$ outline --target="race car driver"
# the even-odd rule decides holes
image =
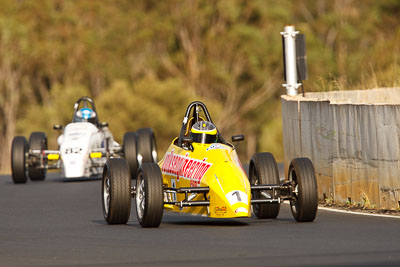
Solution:
[[[89,108],[82,108],[76,112],[75,121],[73,122],[90,122],[94,124],[95,124],[96,120],[96,112]]]
[[[217,142],[217,131],[216,127],[213,123],[206,121],[198,121],[192,126],[190,135],[193,140],[193,142],[197,143],[208,144]]]

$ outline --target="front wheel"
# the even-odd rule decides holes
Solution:
[[[161,222],[163,214],[163,191],[162,176],[161,171],[158,165],[154,163],[143,163],[139,170],[138,175],[136,182],[136,210],[139,223],[144,227],[158,227]]]
[[[139,165],[142,163],[157,163],[157,149],[155,136],[152,129],[150,128],[142,128],[137,131],[138,137],[138,143]]]
[[[111,158],[106,163],[104,167],[102,179],[102,198],[103,216],[108,224],[126,224],[130,217],[131,203],[131,180],[129,167],[126,160],[122,158]]]
[[[27,181],[26,168],[25,163],[26,165],[26,154],[28,150],[28,144],[26,138],[22,136],[15,136],[12,142],[11,157],[12,179],[14,183],[26,183]]]
[[[123,149],[124,157],[127,161],[131,172],[131,179],[135,179],[137,174],[138,169],[137,150],[137,133],[135,132],[126,132],[123,137]]]
[[[250,167],[249,174],[250,184],[255,185],[267,184],[270,185],[279,185],[279,176],[278,167],[274,157],[271,153],[266,152],[264,153],[256,153],[252,158],[250,162]],[[280,209],[280,203],[266,203],[264,204],[253,204],[253,211],[256,216],[260,219],[274,219],[278,216]],[[256,199],[265,198],[265,194],[269,197],[267,191],[261,192],[255,190],[252,194],[252,198]]]
[[[317,213],[318,207],[318,200],[317,185],[314,168],[312,163],[310,159],[306,158],[296,158],[292,160],[289,169],[289,181],[293,181],[294,188],[293,192],[295,200],[290,201],[291,210],[294,218],[299,222],[310,222],[314,221]]]

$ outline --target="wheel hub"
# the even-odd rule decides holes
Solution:
[[[106,214],[108,214],[109,210],[110,202],[110,180],[108,176],[109,175],[107,175],[104,181],[103,192],[103,196],[104,206]]]
[[[138,182],[139,182],[136,193],[136,205],[138,216],[139,218],[143,218],[145,206],[145,198],[144,181],[140,174],[140,176],[137,178],[139,179]]]

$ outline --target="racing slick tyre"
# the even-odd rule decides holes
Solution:
[[[12,142],[11,157],[12,179],[14,183],[26,183],[27,181],[26,168],[25,166],[26,162],[26,158],[25,156],[28,150],[28,144],[26,138],[22,136],[15,136]]]
[[[126,224],[130,217],[131,203],[131,179],[130,170],[127,161],[122,158],[111,158],[106,162],[103,173],[102,180],[102,200],[103,216],[108,224]]]
[[[152,129],[150,128],[142,128],[137,131],[138,135],[138,141],[139,165],[142,163],[157,163],[157,148],[156,143],[155,136]]]
[[[32,150],[47,150],[47,138],[44,132],[34,132],[30,135],[29,142],[29,149]],[[45,179],[46,175],[46,168],[41,168],[41,163],[39,158],[36,158],[36,160],[32,165],[28,167],[28,174],[31,180],[34,181],[41,181]],[[43,165],[47,164],[46,163],[45,159],[43,159]]]
[[[280,181],[279,180],[279,176],[278,167],[274,157],[271,153],[266,152],[264,153],[255,153],[250,162],[249,177],[251,186],[252,185],[266,184],[273,185],[278,185]],[[279,213],[280,209],[280,203],[268,203],[264,204],[253,204],[253,211],[256,216],[260,219],[273,219],[277,217]],[[259,191],[252,191],[252,199],[260,199],[266,197]]]
[[[135,199],[136,205],[136,211],[139,223],[144,227],[158,227],[161,222],[163,214],[163,191],[162,176],[161,171],[158,165],[154,163],[143,163],[139,170],[138,175],[136,182],[136,195]]]
[[[296,200],[291,200],[290,203],[292,213],[297,222],[312,222],[315,218],[317,213],[318,205],[318,200],[317,185],[314,168],[312,163],[310,159],[306,158],[296,158],[292,160],[289,169],[289,181],[294,181],[294,196]]]
[[[130,169],[131,175],[131,179],[136,179],[137,171],[138,171],[137,150],[137,133],[135,132],[126,132],[123,137],[123,150],[124,156],[128,163]]]

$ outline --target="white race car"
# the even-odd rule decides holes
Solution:
[[[12,177],[14,183],[26,183],[28,175],[31,180],[36,181],[45,180],[47,169],[60,169],[65,178],[92,177],[98,176],[102,174],[104,164],[108,158],[117,157],[123,157],[127,159],[132,175],[132,179],[136,177],[137,169],[142,162],[157,162],[157,153],[155,139],[153,132],[150,128],[144,128],[140,129],[136,132],[128,132],[124,134],[122,146],[115,142],[106,122],[99,122],[94,102],[90,97],[82,97],[75,103],[72,122],[68,124],[64,127],[60,125],[54,125],[54,130],[62,131],[57,140],[59,146],[59,150],[48,150],[46,133],[40,132],[34,132],[30,135],[29,144],[24,136],[17,136],[13,138],[11,155]]]

